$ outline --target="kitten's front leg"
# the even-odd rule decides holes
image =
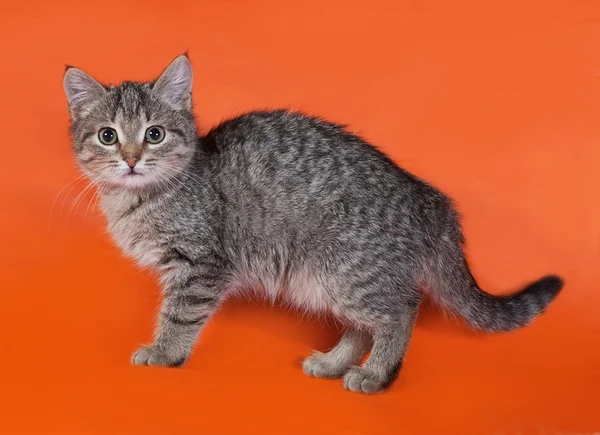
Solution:
[[[218,280],[218,273],[204,271],[200,272],[195,271],[179,275],[177,279],[170,280],[165,287],[165,296],[159,316],[154,343],[140,348],[132,355],[132,364],[139,365],[177,367],[183,365],[187,360],[202,328],[215,310],[222,298],[222,288]]]

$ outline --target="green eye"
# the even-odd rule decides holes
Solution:
[[[110,128],[103,128],[99,131],[98,135],[99,141],[103,144],[108,146],[113,145],[117,142],[118,138],[117,133],[114,129]]]
[[[157,144],[163,141],[165,137],[165,132],[163,128],[159,126],[151,126],[153,127],[149,127],[146,131],[145,136],[146,141],[150,144]]]

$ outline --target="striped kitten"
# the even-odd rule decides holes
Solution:
[[[331,313],[348,327],[340,342],[327,353],[315,352],[302,364],[306,375],[324,378],[341,378],[349,391],[377,394],[391,384],[397,375],[408,344],[418,308],[426,293],[464,318],[472,328],[491,332],[510,331],[527,325],[554,299],[564,284],[558,276],[547,276],[510,296],[494,296],[481,291],[466,264],[459,218],[449,198],[427,183],[406,172],[365,141],[332,123],[283,110],[252,112],[224,122],[206,134],[198,137],[192,106],[192,67],[186,55],[178,56],[154,83],[125,82],[117,86],[104,86],[80,69],[68,67],[63,80],[72,120],[71,133],[76,162],[101,191],[101,206],[116,244],[141,265],[159,272],[165,294],[153,343],[138,349],[131,358],[134,365],[181,366],[186,362],[203,326],[227,296],[242,289],[257,288],[273,299],[279,297],[306,311]]]

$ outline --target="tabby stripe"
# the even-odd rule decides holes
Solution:
[[[121,216],[121,218],[125,218],[127,217],[137,210],[143,203],[141,200],[141,199],[127,209]]]
[[[183,139],[185,139],[185,136],[182,130],[176,129],[170,129],[171,132],[179,136]]]
[[[89,138],[95,134],[96,133],[90,132],[88,132],[84,134],[81,139],[81,142],[84,142]],[[89,163],[89,161],[85,162],[83,163]]]
[[[198,282],[205,288],[213,288],[217,286],[216,281],[220,278],[216,275],[194,275],[187,278],[182,285],[182,288],[187,288]]]
[[[202,324],[206,320],[208,316],[206,315],[202,315],[195,319],[190,320],[182,319],[178,317],[163,313],[163,316],[170,322],[177,325],[186,326],[191,326],[198,325]]]
[[[196,295],[181,295],[177,297],[182,303],[192,305],[212,305],[216,302],[215,298]]]
[[[176,248],[174,248],[169,250],[166,254],[159,262],[160,265],[165,265],[173,261],[180,261],[185,262],[191,265],[195,265],[194,260],[184,253]]]

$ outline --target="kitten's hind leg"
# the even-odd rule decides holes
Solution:
[[[372,342],[370,334],[365,331],[350,327],[344,334],[340,340],[333,349],[326,353],[316,351],[304,360],[303,365],[304,373],[310,376],[329,379],[341,378],[349,369],[353,365],[358,364],[367,352]]]
[[[416,317],[416,310],[407,307],[406,314],[399,322],[380,330],[374,334],[374,345],[369,357],[363,366],[350,368],[344,377],[344,387],[351,391],[367,394],[374,394],[382,391],[392,384],[398,375],[412,332],[414,321]]]

